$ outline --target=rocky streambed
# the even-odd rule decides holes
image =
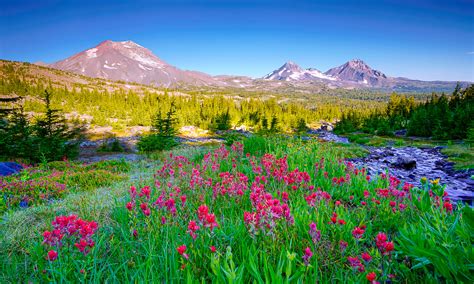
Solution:
[[[425,177],[430,180],[440,179],[440,184],[446,185],[446,190],[451,199],[455,201],[461,201],[473,205],[474,199],[474,180],[470,177],[474,175],[474,169],[459,171],[455,170],[453,162],[447,162],[447,156],[443,155],[440,151],[443,147],[426,148],[416,147],[381,147],[363,146],[370,152],[366,157],[349,159],[359,167],[365,167],[370,175],[376,175],[387,171],[392,175],[398,178],[413,184],[419,187],[421,178]],[[312,134],[316,135],[321,139],[328,141],[343,143],[349,143],[347,138],[339,136],[333,133],[325,131],[316,131]]]

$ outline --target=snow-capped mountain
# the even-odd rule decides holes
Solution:
[[[271,90],[292,88],[317,91],[323,88],[367,88],[394,91],[452,91],[456,85],[456,82],[437,81],[421,81],[398,77],[390,77],[379,71],[371,68],[364,61],[357,59],[352,60],[338,67],[332,68],[324,73],[314,68],[303,69],[294,62],[289,61],[277,69],[262,78],[253,79],[249,77],[228,75],[214,76],[199,72],[183,70],[169,64],[159,58],[148,49],[131,41],[124,41],[116,42],[107,40],[94,47],[76,54],[68,58],[49,65],[42,63],[37,64],[76,73],[81,75],[118,81],[133,82],[149,85],[169,87],[189,86],[208,86],[228,88],[244,88],[260,90]],[[461,82],[461,86],[467,86],[471,82]]]
[[[354,59],[340,66],[331,69],[323,74],[336,78],[341,81],[354,82],[371,86],[380,86],[384,84],[387,78],[385,74],[368,66],[365,62],[359,59]]]
[[[126,41],[116,42],[107,40],[94,47],[81,52],[66,59],[57,62],[50,65],[51,67],[76,73],[87,76],[115,80],[120,80],[128,82],[135,82],[143,84],[166,86],[171,86],[183,83],[197,85],[213,85],[219,83],[211,76],[200,72],[181,70],[165,62],[152,53],[151,51],[132,41]]]
[[[440,81],[424,81],[416,80],[400,77],[389,77],[380,71],[373,69],[363,61],[359,59],[353,59],[340,66],[332,68],[323,73],[314,68],[304,69],[291,61],[286,63],[282,66],[269,74],[263,77],[263,81],[284,81],[290,84],[300,87],[315,85],[322,85],[331,88],[368,89],[375,89],[391,91],[420,91],[424,92],[441,91],[451,92],[458,82]],[[470,82],[459,82],[462,87],[468,86]]]
[[[298,65],[292,61],[288,61],[278,69],[265,76],[264,79],[268,80],[291,81],[306,81],[322,79],[325,80],[337,80],[330,76],[324,74],[315,68],[303,69]]]

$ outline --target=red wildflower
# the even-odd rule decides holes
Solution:
[[[56,251],[54,250],[50,250],[47,255],[48,260],[53,261],[55,261],[57,259],[58,255]]]
[[[308,246],[304,251],[303,260],[306,266],[308,266],[311,258],[313,255],[313,254],[310,248]]]
[[[376,278],[376,274],[375,272],[371,272],[366,275],[367,280],[371,282],[375,280]]]
[[[452,212],[453,210],[453,206],[449,201],[445,201],[447,202],[444,202],[443,206],[447,212]]]
[[[370,262],[372,259],[372,258],[369,253],[365,252],[363,252],[361,256],[364,261],[366,262]]]
[[[216,247],[214,246],[210,246],[210,249],[212,253],[215,253],[216,251]]]
[[[148,199],[150,199],[150,197],[151,191],[150,186],[146,186],[142,188],[141,191],[139,195],[140,197],[144,196]]]
[[[384,247],[385,251],[388,253],[394,250],[394,246],[393,242],[387,242]]]
[[[185,252],[187,248],[186,245],[182,245],[178,247],[177,250],[180,255],[183,255]]]
[[[205,205],[201,205],[198,209],[198,216],[199,220],[204,221],[204,220],[209,212],[209,210],[207,206]]]
[[[358,239],[362,238],[363,235],[365,231],[363,228],[359,227],[355,227],[353,231],[352,230],[352,235],[353,233],[354,238]]]
[[[387,241],[387,237],[385,233],[381,232],[376,236],[376,241],[377,245],[379,243],[383,243]]]
[[[187,259],[190,257],[185,253],[187,248],[186,245],[182,245],[177,248],[178,253],[186,259]]]

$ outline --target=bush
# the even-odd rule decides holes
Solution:
[[[104,141],[100,146],[97,151],[100,152],[123,152],[125,151],[120,142],[117,138],[115,138],[115,137],[111,139],[111,142],[109,142],[109,139],[105,139]]]
[[[139,151],[144,152],[161,151],[165,150],[169,150],[173,148],[179,144],[174,137],[166,137],[154,134],[150,134],[152,135],[143,136],[137,144]]]
[[[245,137],[245,136],[237,132],[228,132],[230,133],[225,133],[223,136],[224,140],[225,140],[224,144],[228,146],[230,146],[236,142],[241,142]]]

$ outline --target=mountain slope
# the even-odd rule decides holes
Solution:
[[[313,68],[307,69],[303,69],[298,65],[291,61],[287,61],[284,65],[265,76],[264,79],[268,80],[291,81],[300,81],[317,80],[319,79],[332,81],[336,79],[322,73],[318,70]]]
[[[389,77],[380,71],[373,69],[360,59],[353,59],[340,66],[332,68],[323,73],[314,68],[304,69],[290,61],[262,78],[263,80],[270,81],[285,81],[299,87],[304,87],[316,84],[323,85],[329,88],[362,89],[373,89],[388,92],[392,91],[409,92],[452,92],[458,82],[442,81],[426,81],[416,80],[400,77]],[[472,82],[459,82],[462,88],[468,87]]]
[[[165,62],[156,56],[149,50],[131,41],[116,42],[107,40],[94,47],[79,53],[50,65],[50,67],[73,72],[79,74],[92,77],[114,80],[119,80],[144,84],[162,86],[175,86],[180,84],[207,85],[212,85],[220,83],[211,76],[203,73],[198,72],[181,70]]]
[[[340,66],[331,69],[323,74],[334,77],[342,81],[353,82],[364,84],[370,86],[379,86],[383,85],[388,76],[379,71],[375,70],[370,67],[363,61],[359,59],[354,59]]]

